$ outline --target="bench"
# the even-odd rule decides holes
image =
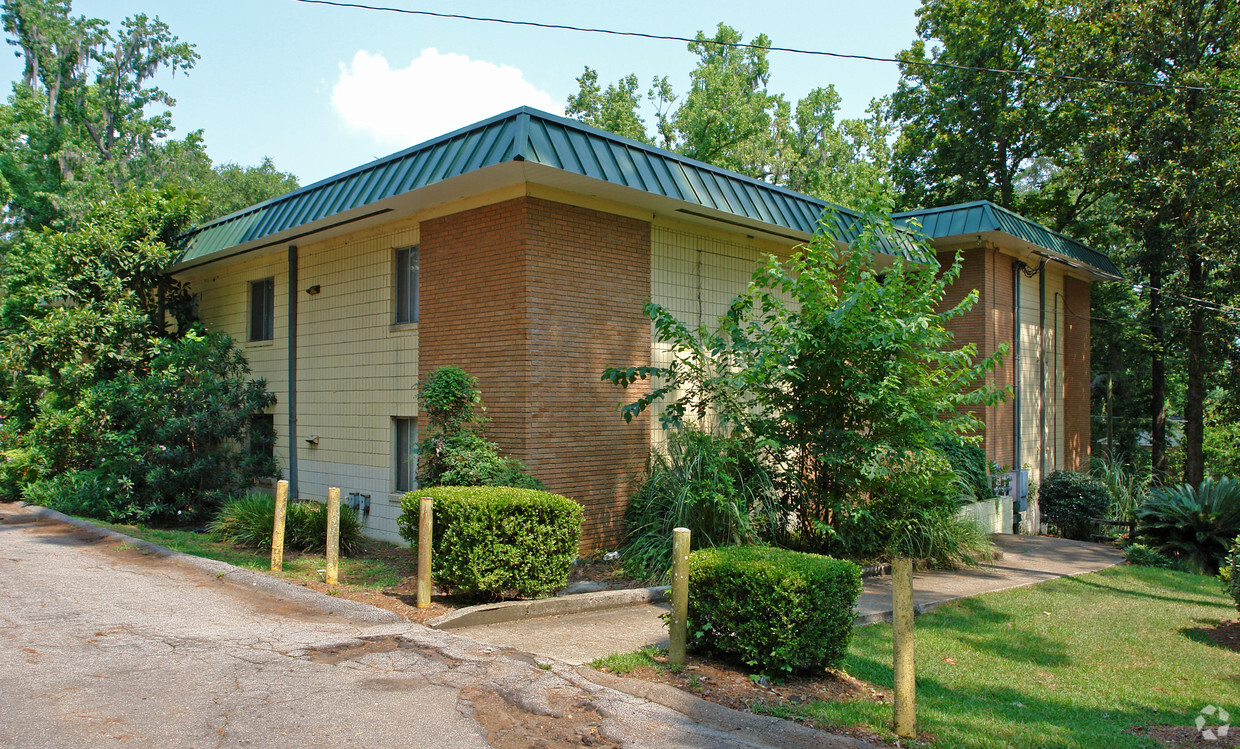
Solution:
[[[1117,537],[1104,531],[1108,528],[1119,527],[1127,529],[1127,540],[1130,544],[1135,538],[1135,521],[1127,520],[1113,520],[1101,518],[1090,518],[1091,522],[1095,523],[1098,527],[1099,532],[1092,535],[1092,539],[1099,542],[1112,543],[1116,541]]]

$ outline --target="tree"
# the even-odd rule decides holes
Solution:
[[[1184,427],[1185,431],[1184,481],[1196,485],[1204,476],[1203,436],[1208,373],[1219,366],[1236,335],[1234,316],[1220,313],[1219,302],[1237,298],[1232,253],[1240,237],[1234,218],[1240,203],[1240,177],[1233,165],[1240,162],[1240,96],[1183,88],[1187,86],[1240,87],[1240,6],[1212,0],[1123,0],[1064,6],[1054,17],[1059,58],[1076,62],[1067,72],[1133,81],[1138,85],[1071,87],[1091,117],[1083,137],[1083,159],[1076,177],[1090,189],[1115,195],[1122,222],[1129,227],[1139,249],[1133,265],[1140,275],[1149,319],[1148,355],[1151,361],[1150,419],[1152,423],[1154,475],[1159,481],[1167,477],[1167,361],[1182,344],[1185,357]],[[1169,336],[1166,328],[1178,322],[1187,330],[1184,336]]]
[[[193,218],[191,199],[175,192],[128,191],[88,212],[73,230],[25,231],[4,259],[4,297],[0,317],[0,451],[0,490],[11,499],[26,493],[56,497],[65,509],[115,519],[199,519],[227,495],[277,471],[273,460],[259,451],[245,451],[252,417],[275,401],[261,380],[250,381],[243,356],[226,336],[204,333],[193,321],[187,290],[162,272],[176,255],[175,239]],[[57,491],[39,490],[50,481]]]
[[[687,49],[698,58],[690,76],[690,89],[678,98],[666,76],[655,77],[645,99],[655,107],[655,136],[646,133],[635,76],[630,75],[602,90],[595,71],[588,67],[578,80],[579,90],[568,98],[567,114],[586,123],[675,151],[680,154],[835,202],[852,203],[885,190],[890,130],[877,103],[872,104],[869,118],[836,121],[840,100],[832,85],[815,89],[793,107],[783,96],[770,92],[769,38],[760,33],[745,46],[740,32],[721,23],[710,38],[700,31]]]

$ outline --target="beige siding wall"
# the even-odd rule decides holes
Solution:
[[[703,323],[712,324],[725,313],[736,296],[745,290],[758,263],[768,253],[786,259],[792,252],[792,244],[782,245],[745,239],[739,235],[711,234],[690,225],[656,225],[651,230],[651,300],[665,307],[691,329]],[[665,367],[671,363],[672,354],[667,346],[652,338],[652,364]],[[662,432],[660,417],[664,409],[661,401],[652,407],[651,426],[653,439],[658,442]]]
[[[1018,460],[1019,467],[1029,467],[1031,482],[1040,482],[1044,475],[1066,466],[1063,409],[1063,390],[1065,353],[1063,348],[1064,310],[1063,299],[1064,274],[1053,264],[1045,266],[1045,297],[1040,296],[1040,277],[1029,278],[1022,275],[1020,283],[1020,322],[1021,454]],[[1044,315],[1046,331],[1043,337],[1041,323]]]
[[[340,487],[344,499],[352,491],[371,495],[371,510],[366,522],[366,535],[399,542],[396,521],[400,511],[399,495],[395,494],[395,452],[394,417],[417,417],[418,324],[394,325],[394,251],[418,244],[418,224],[409,222],[299,247],[298,396],[299,490],[303,497],[325,498],[329,487]],[[320,293],[310,297],[304,290],[319,285]],[[318,445],[306,444],[305,439],[318,435]]]

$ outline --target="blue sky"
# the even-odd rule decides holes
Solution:
[[[160,81],[177,100],[173,118],[180,134],[202,128],[213,160],[253,165],[266,156],[307,184],[523,103],[560,113],[585,64],[597,69],[604,83],[635,72],[644,88],[653,75],[669,75],[677,92],[684,92],[694,60],[683,44],[309,5],[289,0],[74,0],[74,13],[116,21],[140,11],[161,17],[181,39],[196,44],[201,59],[190,74]],[[915,34],[917,0],[794,3],[760,2],[506,2],[499,0],[384,0],[370,4],[692,37],[698,29],[711,33],[720,20],[740,30],[747,40],[763,31],[778,45],[887,57],[909,46]],[[842,96],[842,116],[861,116],[872,98],[891,93],[899,77],[895,65],[774,53],[770,88],[795,101],[814,87],[833,83]],[[20,60],[0,55],[0,76],[10,82],[20,74]]]

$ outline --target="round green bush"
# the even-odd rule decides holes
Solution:
[[[1237,536],[1233,541],[1228,555],[1220,571],[1220,578],[1236,606],[1240,611],[1240,536]]]
[[[541,491],[508,487],[428,487],[405,495],[397,525],[402,536],[415,544],[418,537],[420,497],[433,498],[432,573],[436,586],[462,596],[491,598],[543,596],[565,586],[572,563],[577,555],[583,515],[581,505],[565,497]]]
[[[1111,499],[1102,483],[1085,475],[1069,471],[1055,471],[1045,478],[1038,489],[1037,498],[1043,521],[1047,523],[1063,538],[1086,541],[1091,540],[1095,526],[1094,518],[1104,518],[1108,515]]]

